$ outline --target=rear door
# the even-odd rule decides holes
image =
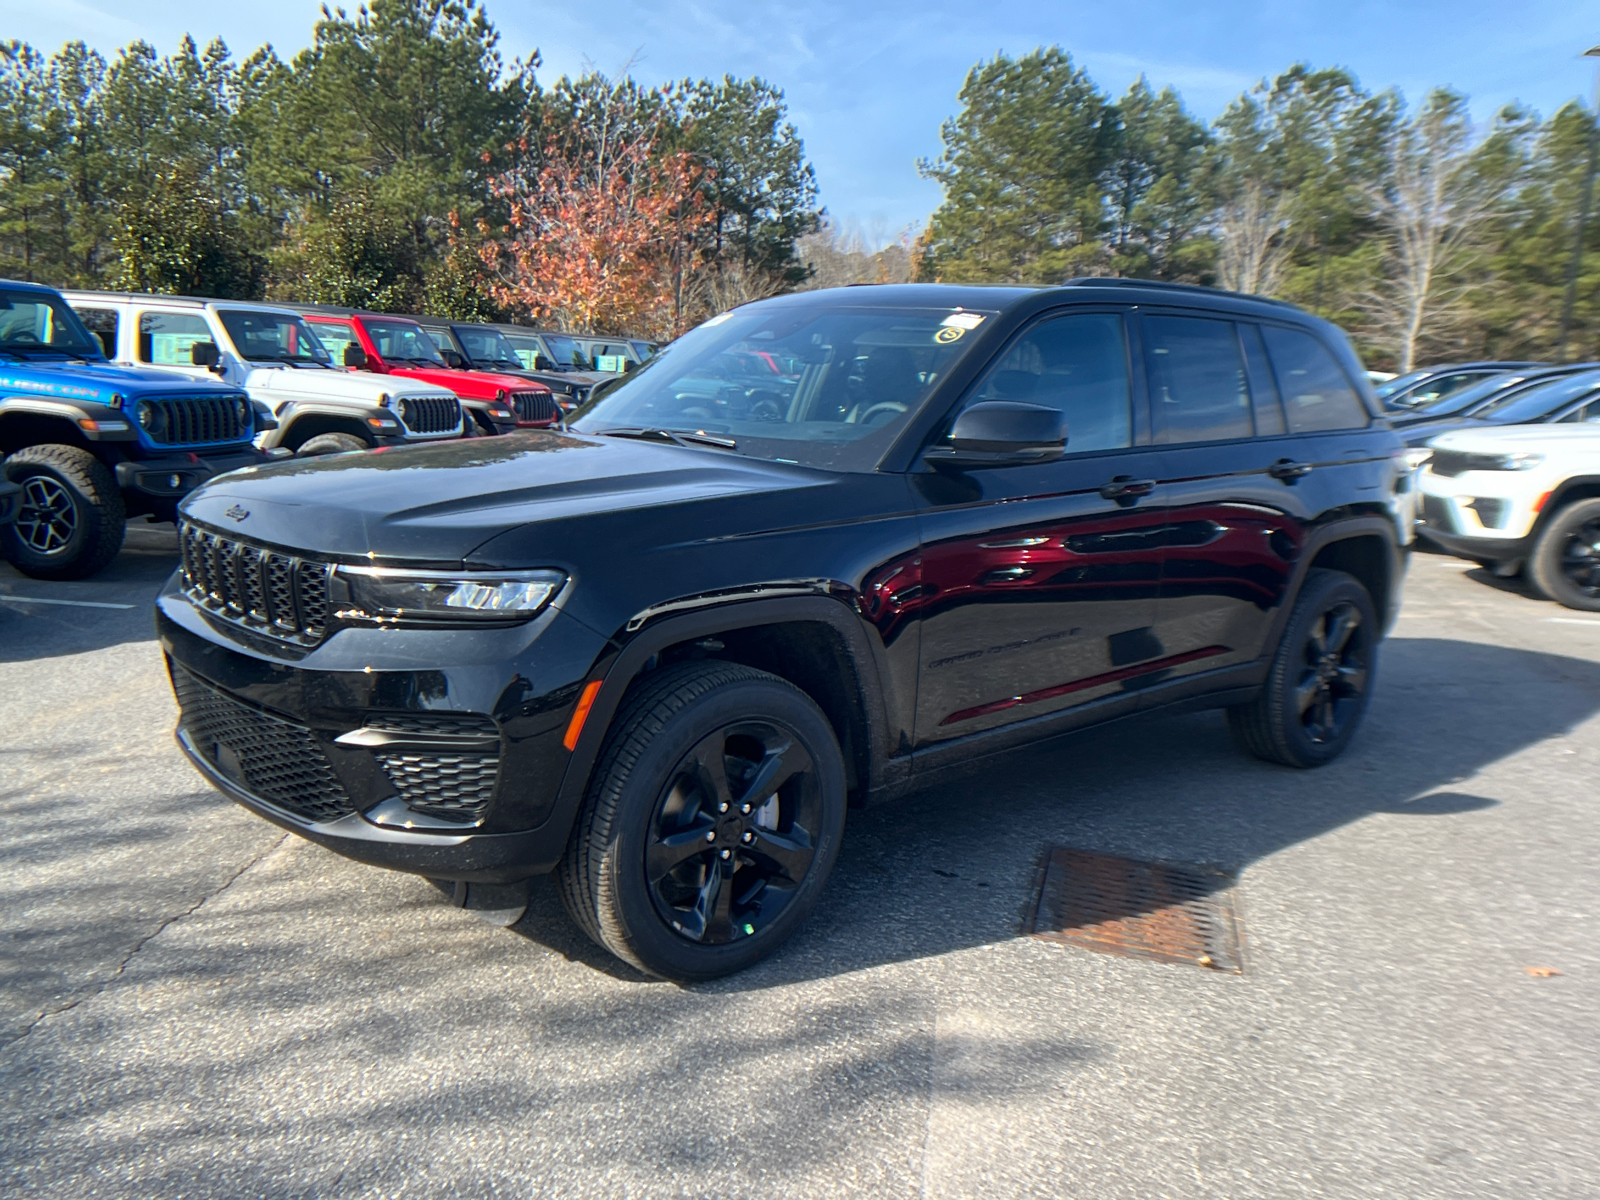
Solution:
[[[1181,660],[1166,677],[1175,680],[1253,662],[1268,652],[1267,635],[1309,533],[1321,517],[1365,498],[1382,505],[1381,487],[1388,478],[1388,444],[1380,427],[1369,431],[1370,418],[1355,389],[1329,350],[1304,329],[1190,313],[1147,313],[1141,321],[1156,439],[1162,447],[1162,471],[1169,523],[1163,563],[1158,635],[1167,653]]]
[[[1131,356],[1126,314],[1118,309],[1076,309],[1040,318],[1020,332],[963,401],[1015,400],[1061,408],[1068,421],[1067,454],[1053,463],[913,474],[923,544],[918,607],[922,628],[916,741],[922,746],[1099,701],[1137,703],[1133,690],[1161,652],[1153,637],[1160,567],[1161,503],[1136,362]]]

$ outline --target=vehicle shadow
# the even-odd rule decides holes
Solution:
[[[148,641],[154,638],[153,606],[157,595],[180,561],[175,526],[134,520],[128,523],[124,547],[110,565],[90,579],[78,581],[51,581],[31,579],[0,559],[0,662],[19,662],[89,652],[128,642]]]
[[[1044,857],[1055,845],[1164,861],[1214,864],[1236,872],[1297,844],[1380,812],[1446,820],[1497,804],[1458,786],[1487,765],[1571,730],[1600,710],[1600,664],[1570,657],[1448,639],[1394,638],[1384,644],[1379,685],[1362,731],[1344,758],[1322,770],[1300,771],[1256,761],[1233,748],[1221,712],[1135,719],[975,763],[969,776],[932,786],[903,800],[851,815],[841,856],[823,900],[805,928],[769,961],[707,988],[735,991],[765,988],[993,943],[1029,932]],[[517,933],[620,978],[637,977],[592,944],[567,920],[550,880],[539,880]]]

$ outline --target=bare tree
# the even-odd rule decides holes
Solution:
[[[803,288],[812,289],[867,283],[903,283],[912,280],[914,235],[909,228],[891,237],[882,228],[866,233],[855,223],[839,224],[826,219],[819,231],[799,240],[798,247],[799,260],[813,272]]]
[[[1442,89],[1431,93],[1416,115],[1396,126],[1391,143],[1387,178],[1367,191],[1371,214],[1379,228],[1380,269],[1375,284],[1357,299],[1372,323],[1376,337],[1393,343],[1401,373],[1413,369],[1421,343],[1443,339],[1467,316],[1467,299],[1476,281],[1473,273],[1480,233],[1509,184],[1506,176],[1492,167],[1485,143],[1475,144],[1465,97]]]
[[[1232,200],[1220,210],[1216,226],[1220,243],[1219,272],[1221,285],[1231,291],[1273,296],[1281,284],[1295,247],[1291,222],[1293,205],[1291,195],[1273,194],[1260,181],[1246,180]]]

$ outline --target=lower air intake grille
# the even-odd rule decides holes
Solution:
[[[455,432],[460,426],[461,417],[459,402],[453,397],[404,398],[398,402],[398,410],[401,420],[411,433],[432,434]]]
[[[378,715],[367,720],[366,727],[417,738],[432,745],[406,746],[402,741],[376,751],[375,757],[407,806],[420,813],[467,822],[477,821],[492,798],[497,780],[499,760],[498,728],[490,717],[473,714],[407,714]],[[463,744],[459,751],[437,743],[458,738]]]
[[[519,423],[552,423],[559,417],[559,410],[552,393],[544,391],[525,391],[513,393],[511,397]]]
[[[1459,529],[1450,503],[1444,499],[1433,495],[1423,494],[1422,499],[1422,515],[1425,524],[1443,533],[1458,533]]]
[[[263,801],[312,822],[324,822],[351,814],[356,808],[307,727],[244,704],[173,664],[170,673],[182,713],[181,723],[195,749],[220,772]]]

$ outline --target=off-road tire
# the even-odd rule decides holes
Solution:
[[[358,436],[346,433],[333,432],[314,436],[302,444],[296,452],[297,457],[310,457],[367,450],[371,448],[370,444]]]
[[[9,481],[24,485],[23,506],[29,503],[28,482],[35,479],[70,501],[74,527],[58,550],[41,551],[24,540],[21,522],[6,526],[0,534],[6,558],[21,572],[36,579],[71,580],[91,576],[111,562],[123,545],[126,517],[124,499],[110,469],[85,449],[66,445],[48,444],[26,447],[7,457],[3,468]]]
[[[1582,611],[1600,611],[1600,592],[1589,594],[1563,570],[1569,543],[1583,526],[1600,522],[1600,498],[1577,501],[1560,510],[1551,517],[1539,537],[1529,558],[1526,573],[1529,580],[1541,595],[1566,607]]]
[[[704,981],[742,970],[770,954],[800,926],[813,907],[836,860],[844,824],[846,801],[843,758],[831,725],[812,699],[781,677],[738,664],[702,660],[661,668],[640,680],[625,699],[605,740],[557,874],[566,910],[589,937],[620,958],[648,974],[680,982]],[[710,732],[744,720],[776,719],[798,736],[816,771],[824,803],[811,866],[789,902],[772,923],[751,936],[725,944],[698,944],[678,935],[654,906],[646,877],[645,850],[657,804],[683,754]]]
[[[1365,587],[1354,577],[1336,570],[1314,569],[1308,572],[1287,622],[1262,690],[1253,701],[1227,709],[1229,728],[1239,749],[1266,761],[1303,769],[1321,766],[1340,756],[1353,738],[1369,702],[1376,673],[1379,628],[1375,608]],[[1358,635],[1365,638],[1365,674],[1358,700],[1333,739],[1317,741],[1305,728],[1295,697],[1308,669],[1307,647],[1315,624],[1340,605],[1349,604],[1359,613]]]

